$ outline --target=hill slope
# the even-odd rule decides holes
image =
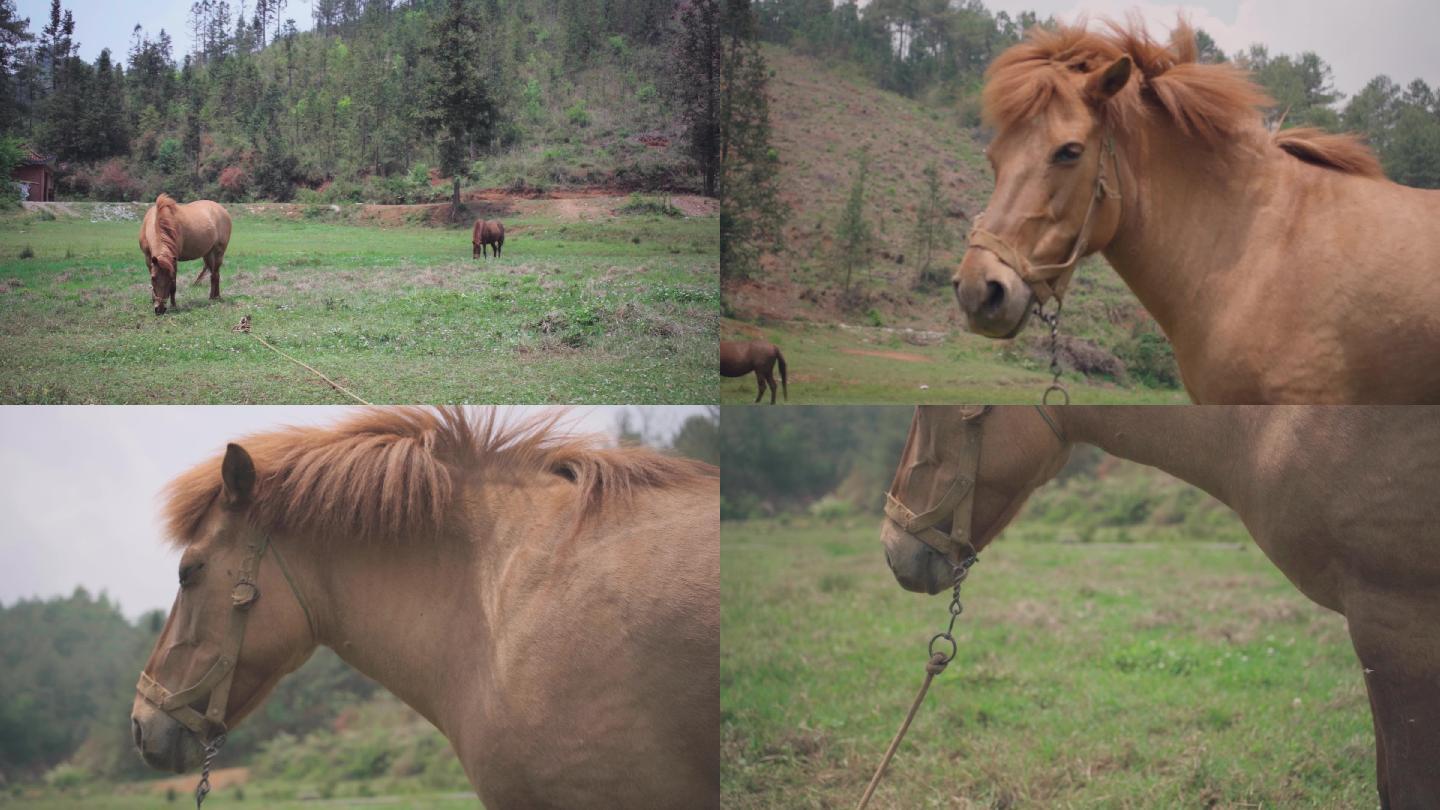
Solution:
[[[963,254],[964,237],[994,188],[976,131],[962,122],[959,107],[937,108],[876,87],[853,66],[827,63],[778,46],[768,46],[764,52],[772,71],[769,87],[774,146],[782,161],[781,196],[791,209],[781,253],[767,258],[758,277],[728,286],[724,293],[728,313],[736,320],[726,324],[726,338],[751,337],[760,325],[774,341],[805,342],[821,324],[871,328],[846,329],[844,342],[876,347],[945,345],[943,378],[976,378],[1001,387],[1020,386],[1026,391],[1043,377],[1034,373],[1047,359],[1048,338],[1033,326],[1014,341],[993,341],[966,334],[947,286],[917,287],[915,228],[918,207],[925,196],[925,168],[933,162],[939,173],[950,248],[939,252],[934,261],[939,268],[953,267]],[[1122,388],[1150,382],[1169,394],[1179,383],[1167,341],[1120,278],[1096,255],[1077,271],[1062,327],[1062,362],[1090,380],[1118,383]],[[864,210],[876,242],[867,268],[860,273],[860,306],[843,306],[835,243],[836,227],[857,172],[862,147],[871,155]],[[856,398],[877,402],[877,381],[862,370],[845,370],[857,377]],[[849,399],[842,384],[825,392],[826,398]],[[743,388],[721,388],[738,401]],[[1101,394],[1110,401],[1121,392]]]

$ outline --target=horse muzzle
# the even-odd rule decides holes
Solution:
[[[888,519],[882,529],[881,539],[885,549],[886,561],[899,585],[909,591],[933,595],[951,588],[954,584],[956,567],[942,555]]]
[[[1024,327],[1032,310],[1033,292],[1019,274],[985,249],[971,249],[966,252],[964,259],[954,275],[953,284],[958,306],[966,320],[969,331],[985,337],[1007,339],[1015,337]]]
[[[153,769],[178,773],[185,773],[201,766],[204,754],[202,744],[197,736],[163,711],[159,711],[141,699],[137,699],[131,715],[133,740],[137,751],[145,763]]]

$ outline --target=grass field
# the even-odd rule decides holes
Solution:
[[[1372,731],[1362,677],[1340,617],[1306,601],[1253,545],[1184,543],[1064,544],[1004,540],[984,554],[966,586],[957,660],[937,678],[872,807],[1375,807]],[[728,523],[722,527],[722,789],[725,806],[735,808],[853,807],[920,684],[928,637],[944,628],[947,600],[900,590],[884,563],[876,518],[843,524],[760,522]]]
[[[262,807],[268,810],[301,810],[305,808],[329,807],[336,808],[362,807],[380,810],[473,810],[483,807],[475,796],[466,794],[422,794],[402,796],[379,796],[336,798],[275,799],[252,795],[244,799],[238,799],[227,791],[218,790],[206,799],[205,808],[249,808]],[[193,793],[189,790],[181,792],[173,801],[164,796],[67,793],[56,791],[41,795],[8,798],[0,802],[8,806],[30,810],[69,810],[78,806],[100,810],[150,810],[169,807],[184,808],[193,803]]]
[[[14,403],[335,403],[349,401],[324,382],[230,327],[251,315],[254,333],[375,403],[645,403],[714,401],[714,345],[718,334],[718,225],[715,216],[678,217],[619,214],[622,197],[600,217],[571,217],[561,202],[510,218],[503,260],[471,261],[469,231],[405,224],[383,228],[328,206],[288,207],[289,216],[269,214],[266,206],[231,206],[235,232],[222,274],[222,300],[208,301],[208,283],[191,287],[200,263],[182,264],[178,309],[159,317],[152,313],[148,277],[137,244],[138,222],[90,222],[90,206],[73,204],[82,217],[44,220],[34,214],[7,213],[0,221],[0,401]]]
[[[904,332],[891,329],[792,322],[758,326],[727,320],[722,323],[723,338],[741,340],[761,338],[780,346],[788,363],[790,403],[934,403],[979,402],[993,404],[1037,402],[1052,378],[1041,363],[1027,357],[1006,357],[1007,348],[991,340],[962,333],[950,334],[936,345],[914,345],[904,340]],[[1089,381],[1079,374],[1067,373],[1062,378],[1075,404],[1180,404],[1190,401],[1183,391]],[[733,404],[753,402],[757,390],[754,375],[721,380],[720,402]]]

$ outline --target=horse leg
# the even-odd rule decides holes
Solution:
[[[1366,593],[1362,603],[1346,610],[1353,645],[1362,665],[1377,734],[1377,782],[1382,806],[1399,810],[1440,807],[1440,742],[1440,645],[1440,600],[1433,596],[1372,596]]]
[[[756,378],[758,389],[756,400],[754,401],[756,404],[760,403],[763,398],[766,389],[764,379],[760,370],[758,368],[754,370]]]

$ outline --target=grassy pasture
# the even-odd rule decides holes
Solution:
[[[853,403],[857,404],[982,402],[992,404],[1037,402],[1052,378],[1042,363],[986,338],[957,333],[934,345],[915,345],[904,340],[902,330],[794,322],[754,325],[728,320],[721,325],[724,339],[745,340],[759,338],[779,345],[788,363],[791,403]],[[1075,404],[1182,404],[1189,401],[1184,391],[1118,385],[1067,372],[1062,378]],[[721,380],[720,400],[728,405],[753,402],[756,390],[754,375]]]
[[[935,683],[871,806],[890,808],[957,807],[1375,807],[1372,730],[1362,678],[1341,618],[1307,601],[1250,543],[1065,543],[1002,541],[986,552],[965,588],[965,611],[957,625],[960,654]],[[722,527],[722,789],[725,806],[735,808],[853,807],[920,684],[928,638],[945,627],[947,598],[905,593],[886,569],[875,519],[842,523],[759,521],[727,523]]]
[[[577,216],[569,200],[528,208],[507,219],[506,255],[500,260],[471,260],[469,230],[420,227],[417,215],[385,228],[359,216],[359,208],[230,206],[236,229],[222,274],[222,300],[208,301],[208,282],[192,287],[200,262],[183,263],[177,309],[157,318],[151,310],[148,279],[137,244],[138,221],[90,222],[91,205],[71,204],[79,218],[13,213],[0,217],[0,401],[17,403],[333,403],[349,401],[322,381],[230,327],[249,314],[256,334],[375,403],[646,403],[715,401],[713,352],[718,333],[718,226],[715,216],[624,215],[619,197],[598,216]]]

